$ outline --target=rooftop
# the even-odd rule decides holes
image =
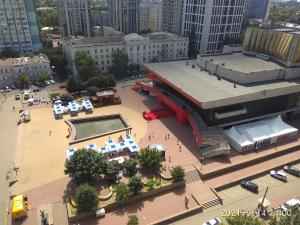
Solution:
[[[64,41],[66,44],[73,45],[88,45],[95,44],[104,45],[108,43],[123,43],[123,41],[124,35],[118,35],[114,36],[110,36],[92,37],[72,38],[68,38],[64,39]]]
[[[49,62],[48,58],[46,56],[42,55],[37,55],[33,57],[28,57],[12,58],[8,58],[1,60],[0,61],[0,67],[3,66],[8,66],[29,64],[40,63]]]
[[[255,57],[250,57],[245,55],[241,53],[235,53],[237,54],[227,55],[222,55],[202,57],[202,58],[207,59],[213,59],[214,64],[220,64],[225,63],[224,67],[237,71],[243,72],[246,73],[254,72],[266,70],[271,70],[284,68],[284,67],[274,62],[270,61],[263,60]]]
[[[223,79],[219,80],[216,76],[205,71],[201,71],[199,65],[198,67],[195,60],[188,60],[190,61],[177,61],[157,63],[144,64],[145,68],[173,88],[190,99],[196,104],[205,109],[218,107],[261,99],[283,95],[300,92],[300,79],[288,80],[280,80],[258,83],[254,83],[246,85],[241,85],[237,84],[234,88],[234,82]],[[251,63],[245,66],[251,69],[250,65],[257,67],[255,63],[249,59]],[[239,67],[238,63],[233,63],[232,61],[234,67]],[[225,58],[231,56],[223,56]],[[271,66],[275,66],[272,62]],[[195,68],[191,67],[195,64]],[[188,62],[188,67],[186,64]]]
[[[150,40],[156,40],[160,39],[158,40],[167,39],[173,39],[181,37],[182,36],[180,36],[176,34],[164,32],[154,32],[156,33],[151,33],[142,35],[142,36],[147,37],[149,37]]]

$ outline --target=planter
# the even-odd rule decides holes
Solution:
[[[115,200],[111,203],[105,206],[101,206],[101,201],[100,204],[101,208],[105,208],[105,212],[110,212],[115,210],[121,207],[134,203],[138,201],[141,201],[150,197],[153,197],[162,193],[173,190],[173,189],[186,186],[185,185],[185,181],[179,181],[181,182],[176,182],[168,184],[166,184],[148,191],[140,193],[140,194],[130,197],[126,202],[122,203],[117,203]],[[68,217],[71,222],[80,219],[87,217],[93,214],[95,212],[90,212],[78,213],[74,207],[73,208],[71,201],[73,200],[69,200],[67,204],[68,213]],[[113,192],[111,192],[112,194],[113,196]]]

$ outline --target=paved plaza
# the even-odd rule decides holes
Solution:
[[[143,119],[142,112],[161,107],[154,97],[133,91],[128,83],[120,83],[117,88],[122,100],[122,105],[107,106],[95,109],[93,114],[87,115],[81,111],[76,118],[121,113],[133,128],[132,134],[140,147],[145,147],[151,144],[162,144],[166,146],[166,160],[162,165],[167,169],[171,168],[176,165],[182,165],[187,175],[187,183],[185,188],[166,193],[140,202],[131,204],[114,212],[108,213],[105,217],[98,220],[92,217],[76,222],[82,225],[99,224],[126,224],[128,215],[135,214],[140,218],[141,224],[148,224],[158,220],[187,210],[184,203],[185,196],[189,197],[189,208],[197,206],[197,201],[201,204],[217,198],[210,188],[232,181],[272,166],[277,163],[286,162],[300,155],[299,151],[289,153],[282,157],[275,157],[266,162],[251,166],[203,181],[197,175],[197,169],[203,172],[208,172],[221,169],[244,160],[249,160],[274,152],[273,147],[258,153],[249,153],[245,155],[241,155],[233,151],[230,157],[219,157],[201,162],[198,148],[192,130],[188,124],[183,125],[177,122],[175,117],[164,118],[150,122]],[[12,186],[11,191],[16,194],[24,193],[28,195],[31,210],[27,219],[20,224],[27,225],[37,225],[38,208],[42,205],[50,203],[61,203],[68,197],[69,177],[64,174],[64,165],[66,157],[65,149],[69,148],[68,127],[64,120],[70,119],[70,115],[64,115],[63,119],[55,120],[51,104],[28,107],[31,113],[32,121],[17,127],[16,123],[18,116],[17,112],[12,112],[12,106],[20,107],[20,102],[16,102],[11,95],[3,104],[0,120],[6,124],[7,130],[0,128],[0,141],[6,149],[13,149],[9,152],[1,151],[6,157],[6,164],[0,163],[1,169],[1,177],[5,175],[4,171],[13,162],[20,168],[18,175],[18,182]],[[106,136],[72,145],[77,148],[84,147],[88,144],[93,143],[100,147],[109,138]],[[46,98],[52,92],[57,91],[57,85],[51,89],[38,94]],[[110,136],[116,141],[122,132]],[[282,148],[299,143],[295,142],[277,147]],[[8,186],[6,181],[0,184],[6,186],[8,199]],[[12,215],[8,215],[9,222]],[[166,141],[166,135],[170,136]]]

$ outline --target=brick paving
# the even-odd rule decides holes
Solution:
[[[134,92],[129,88],[119,88],[119,95],[120,93],[123,105],[100,108],[98,113],[102,114],[111,110],[121,110],[116,112],[125,112],[130,124],[132,120],[134,124],[133,134],[141,147],[145,147],[149,144],[163,144],[167,147],[166,154],[166,162],[163,163],[167,169],[177,165],[182,165],[188,171],[195,169],[191,164],[196,164],[208,171],[217,168],[221,168],[235,162],[252,157],[257,157],[257,155],[250,153],[246,155],[239,155],[233,151],[231,159],[220,157],[206,161],[201,165],[199,165],[199,149],[196,144],[192,130],[188,125],[182,125],[178,123],[174,117],[165,118],[148,122],[141,120],[143,111],[161,107],[156,101],[155,98]],[[263,163],[224,175],[204,182],[200,180],[187,184],[185,189],[181,189],[152,198],[142,202],[135,203],[111,213],[109,213],[103,218],[99,220],[92,217],[76,222],[82,225],[107,224],[126,224],[127,216],[131,214],[136,214],[140,219],[141,224],[146,224],[182,211],[186,209],[184,203],[184,197],[189,195],[189,208],[198,205],[191,197],[191,193],[201,204],[215,198],[215,195],[211,192],[210,187],[216,186],[221,184],[264,168],[268,165],[273,165],[286,159],[280,157],[269,162]],[[20,163],[25,170],[26,176],[22,175],[18,189],[28,195],[33,208],[23,225],[36,225],[36,208],[42,204],[62,201],[64,197],[64,191],[68,183],[69,178],[63,175],[63,168],[65,156],[65,149],[68,145],[64,132],[60,133],[58,126],[54,138],[49,145],[54,150],[50,155],[50,159],[40,160],[32,157],[33,152],[28,155],[24,158],[24,154],[29,153],[32,142],[27,146],[27,151],[23,151],[24,146],[21,145],[22,149],[22,153],[20,157]],[[36,155],[43,151],[43,158],[48,157],[48,153],[39,147],[34,150]],[[53,146],[54,140],[63,142],[62,146]],[[286,160],[299,156],[297,152],[293,155],[287,155]],[[38,130],[30,130],[33,132],[37,134]],[[257,154],[268,154],[266,151]],[[37,110],[48,110],[47,108]],[[56,121],[48,116],[50,120]],[[168,134],[170,138],[166,140]],[[42,136],[39,140],[43,140]]]

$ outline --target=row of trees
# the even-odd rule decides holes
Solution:
[[[85,149],[78,149],[70,160],[66,160],[65,165],[65,174],[69,174],[73,179],[77,183],[94,183],[98,179],[100,174],[104,174],[107,178],[111,179],[115,179],[116,176],[121,169],[124,169],[129,176],[132,177],[137,173],[137,165],[139,164],[142,170],[146,171],[150,171],[154,173],[158,173],[160,168],[160,164],[162,160],[161,153],[154,149],[144,148],[146,149],[142,149],[138,155],[137,159],[131,159],[125,160],[124,164],[119,164],[116,160],[111,161],[107,161],[104,155],[95,151],[88,151]],[[184,174],[183,170],[177,169],[179,168],[175,166],[174,179],[176,181],[183,179]]]
[[[83,51],[78,51],[75,55],[75,63],[78,74],[78,76],[71,76],[68,81],[67,86],[67,90],[70,92],[79,92],[83,90],[87,90],[89,95],[95,95],[95,93],[101,90],[106,88],[115,87],[116,81],[112,74],[101,74],[97,69],[95,63],[92,58],[87,52]]]
[[[20,81],[21,88],[28,88],[28,87],[32,81],[30,78],[30,76],[26,73],[22,73],[19,77],[19,83]],[[36,82],[40,83],[44,83],[45,81],[49,79],[49,76],[46,74],[42,73],[37,76]]]

